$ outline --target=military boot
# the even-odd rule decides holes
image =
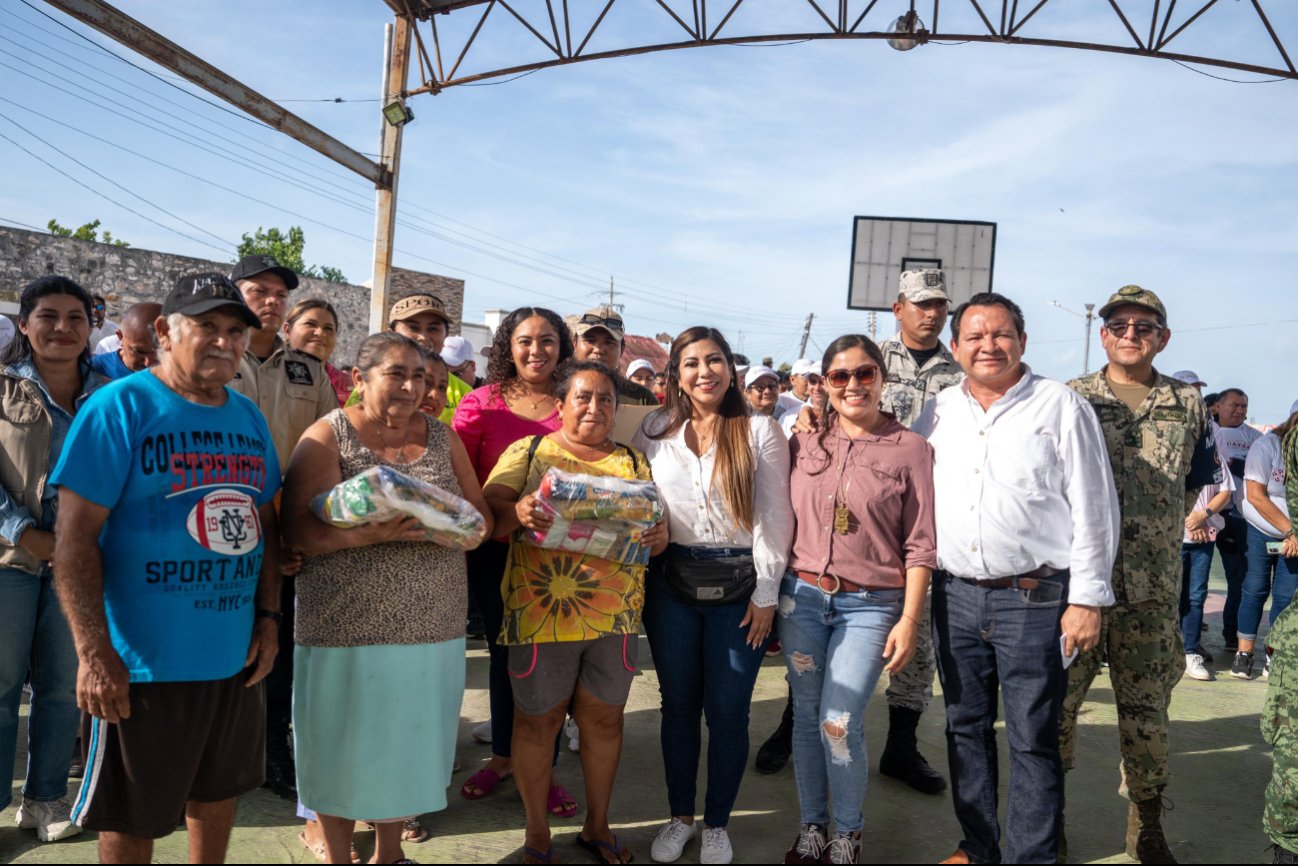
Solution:
[[[1298,853],[1293,852],[1278,845],[1272,845],[1274,850],[1272,864],[1298,864]]]
[[[890,725],[886,744],[880,760],[879,768],[881,773],[905,782],[917,791],[929,794],[939,794],[947,788],[947,782],[939,772],[932,768],[918,751],[916,733],[921,713],[911,709],[889,706]]]
[[[1129,857],[1143,864],[1174,864],[1178,862],[1168,847],[1161,823],[1161,818],[1164,808],[1161,787],[1156,795],[1146,800],[1129,804],[1128,823],[1126,837],[1126,852]]]

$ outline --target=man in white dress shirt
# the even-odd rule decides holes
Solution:
[[[1067,682],[1065,666],[1076,653],[1096,646],[1101,622],[1100,608],[1112,604],[1111,571],[1118,543],[1118,505],[1101,429],[1091,406],[1065,385],[1033,374],[1021,359],[1027,340],[1021,309],[1001,294],[978,294],[953,313],[951,349],[967,377],[962,385],[946,389],[926,405],[914,428],[934,446],[939,569],[934,576],[932,606],[934,642],[947,711],[947,733],[953,803],[964,836],[950,863],[1054,863],[1062,822],[1063,769],[1058,749],[1060,713]],[[1013,759],[1003,845],[998,820],[996,722],[998,682]]]

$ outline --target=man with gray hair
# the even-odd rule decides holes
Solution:
[[[98,391],[77,414],[50,482],[60,488],[54,559],[56,587],[74,637],[79,664],[77,680],[86,774],[71,815],[80,826],[99,832],[100,863],[150,862],[154,840],[172,833],[181,818],[187,819],[190,862],[223,862],[239,796],[263,784],[265,756],[265,678],[276,656],[279,609],[278,532],[273,500],[282,480],[271,432],[254,403],[227,387],[239,368],[250,330],[262,324],[224,274],[206,273],[182,277],[164,303],[157,324],[162,357],[159,366],[124,378]]]

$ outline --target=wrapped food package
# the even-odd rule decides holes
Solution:
[[[323,521],[341,528],[346,528],[408,516],[414,517],[427,529],[428,541],[456,550],[469,550],[478,547],[486,537],[486,521],[477,509],[462,498],[434,485],[406,475],[388,466],[378,466],[365,470],[311,500],[312,511]]]
[[[529,543],[542,548],[585,554],[622,563],[641,565],[648,563],[650,551],[641,541],[644,534],[663,518],[664,510],[660,493],[654,482],[572,473],[550,467],[543,478],[536,495],[542,509],[553,518],[553,525],[544,533],[523,529],[522,537]]]

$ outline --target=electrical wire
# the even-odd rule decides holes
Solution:
[[[48,228],[42,228],[35,226],[16,220],[6,217],[0,216],[0,222],[3,222],[18,226],[31,230],[41,232],[47,232]]]
[[[1194,67],[1177,59],[1172,59],[1172,62],[1183,68],[1201,75],[1223,82],[1239,84],[1259,84],[1274,83],[1292,80],[1293,79],[1282,77],[1265,79],[1247,80],[1234,79],[1216,75]]]

